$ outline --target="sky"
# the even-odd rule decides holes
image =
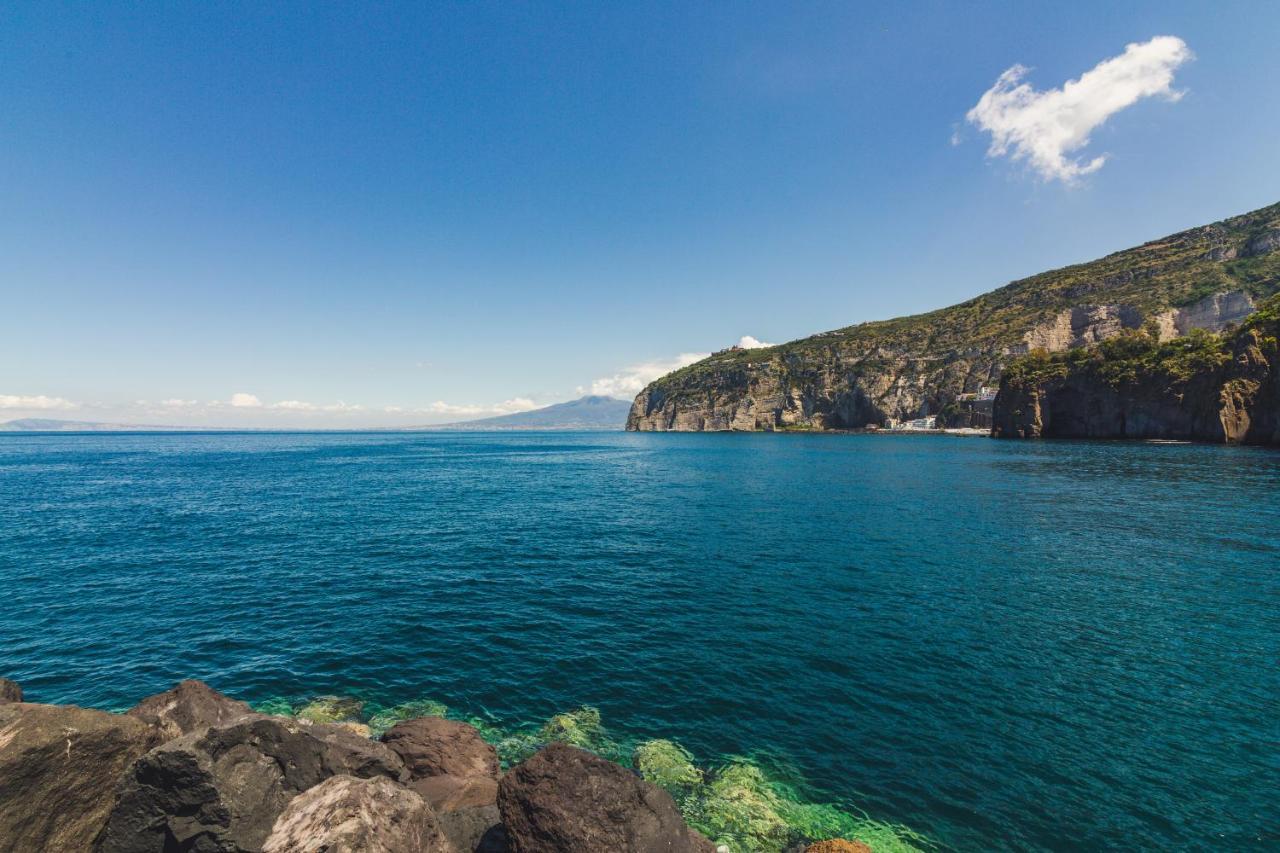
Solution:
[[[6,5],[0,30],[0,421],[28,417],[203,426],[354,428],[447,422],[532,408],[594,392],[628,398],[661,373],[728,345],[780,342],[847,325],[943,307],[1029,275],[1280,201],[1279,3],[836,3],[314,4],[18,4]]]

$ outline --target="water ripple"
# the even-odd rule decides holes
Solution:
[[[34,700],[120,708],[183,677],[198,677],[247,699],[350,692],[391,704],[428,696],[514,723],[590,702],[623,732],[677,738],[700,755],[768,753],[828,796],[853,801],[877,818],[903,822],[956,849],[1235,849],[1279,844],[1280,738],[1274,717],[1280,690],[1280,455],[1252,449],[1115,443],[1013,443],[904,437],[557,435],[0,435],[0,582],[7,596],[0,628],[0,673],[21,680]]]

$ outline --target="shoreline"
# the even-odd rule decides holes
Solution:
[[[12,836],[39,849],[83,849],[106,853],[162,849],[149,841],[157,827],[232,844],[224,849],[302,853],[316,848],[295,843],[303,825],[306,845],[335,821],[334,802],[361,805],[365,822],[358,830],[373,839],[409,820],[434,843],[370,848],[395,853],[568,853],[660,849],[702,853],[908,853],[933,846],[910,829],[872,819],[851,806],[809,800],[763,765],[740,755],[703,763],[673,740],[618,737],[605,728],[598,710],[587,706],[554,715],[542,723],[505,727],[426,698],[386,707],[348,696],[266,700],[250,705],[218,693],[201,682],[185,681],[122,712],[26,702],[18,684],[0,678],[0,776],[24,780],[19,786],[0,784],[0,837]],[[596,793],[615,789],[624,804],[637,794],[666,817],[655,831],[649,814],[632,814],[621,806],[599,812],[575,793],[584,784]],[[254,814],[191,829],[188,813],[171,805],[194,798],[206,801],[200,812],[250,809]],[[277,793],[270,808],[234,803],[245,773]],[[44,812],[49,798],[77,789],[50,825],[33,830],[30,816]],[[329,769],[299,780],[273,777],[268,765],[311,767],[318,760]],[[225,749],[251,756],[221,767]],[[404,814],[381,814],[389,802],[399,803]],[[424,755],[449,758],[424,770]]]

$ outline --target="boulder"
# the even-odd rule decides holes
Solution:
[[[293,798],[277,819],[262,848],[263,853],[456,853],[443,833],[429,805],[418,795],[385,777],[366,778],[338,775],[329,778]]]
[[[510,849],[497,804],[490,804],[436,812],[436,816],[443,831],[458,853],[507,853]]]
[[[146,698],[126,713],[152,726],[155,731],[157,744],[210,727],[227,724],[253,712],[246,703],[227,698],[198,680],[184,680],[169,690]]]
[[[133,761],[146,752],[151,734],[146,724],[126,716],[68,706],[8,703],[0,705],[0,849],[11,851],[86,851],[102,830],[116,802],[117,782]]]
[[[475,727],[435,716],[402,721],[383,734],[383,741],[402,758],[410,776],[409,786],[427,801],[435,811],[445,832],[458,850],[466,853],[481,850],[497,853],[506,849],[496,802],[500,769],[496,749],[482,739]]]
[[[501,830],[501,816],[496,804],[498,785],[497,780],[486,778],[461,779],[451,776],[437,776],[410,782],[408,786],[430,804],[437,815],[446,834],[458,850],[470,853],[480,848],[482,840],[489,838],[486,850],[493,851],[505,850],[505,835],[501,836],[502,844],[498,844],[497,835],[491,837],[491,830]]]
[[[226,725],[193,732],[157,747],[137,760],[121,782],[118,799],[98,848],[101,853],[151,853],[158,850],[215,851],[226,853],[260,850],[278,817],[295,796],[336,775],[404,781],[408,778],[400,758],[387,747],[335,726],[305,723],[285,718],[251,715]]]
[[[833,839],[813,843],[805,848],[805,853],[872,853],[870,846],[860,841],[852,841],[841,839]]]
[[[483,778],[497,779],[500,771],[495,748],[483,740],[476,729],[468,724],[437,717],[426,717],[399,722],[383,735],[382,740],[402,758],[412,780],[441,776],[452,776],[460,779]]]
[[[0,704],[7,703],[21,703],[23,700],[23,694],[21,686],[18,683],[8,679],[0,678]]]
[[[481,806],[496,805],[498,786],[497,780],[485,777],[461,778],[453,776],[437,776],[410,781],[409,786],[429,803],[437,812],[450,811]]]
[[[669,794],[623,768],[579,749],[562,744],[551,744],[507,773],[499,783],[498,806],[514,853],[607,853],[666,851],[673,853],[714,853],[714,845],[685,824]]]

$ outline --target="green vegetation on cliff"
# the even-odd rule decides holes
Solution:
[[[1161,342],[1155,329],[1148,326],[1133,330],[1124,330],[1094,346],[1053,353],[1038,349],[1012,361],[1005,367],[1004,378],[1007,388],[1022,389],[1080,374],[1092,377],[1112,388],[1139,385],[1173,387],[1213,373],[1229,364],[1241,345],[1254,345],[1264,354],[1275,354],[1280,327],[1280,293],[1267,299],[1236,329],[1218,335],[1194,328],[1184,336]]]
[[[1194,329],[1181,337],[1162,341],[1154,329],[1125,330],[1096,345],[1052,354],[1037,350],[1007,365],[993,412],[993,436],[1002,437],[1169,439],[1280,445],[1280,293],[1265,300],[1237,328],[1214,334]]]
[[[1215,329],[1247,312],[1250,305],[1280,290],[1280,208],[1278,204],[1213,224],[1189,230],[1098,259],[1022,279],[963,303],[928,313],[855,325],[764,349],[723,351],[659,379],[639,393],[628,422],[629,429],[720,429],[849,428],[879,421],[941,411],[963,393],[997,383],[1008,360],[1037,346],[1067,350],[1153,323],[1166,338],[1206,325]],[[1182,352],[1187,369],[1194,369],[1204,341],[1191,341],[1191,352],[1169,350],[1170,369],[1180,369],[1173,358]],[[1136,334],[1128,334],[1127,346],[1142,343]]]
[[[1034,275],[953,306],[922,314],[854,325],[780,345],[768,351],[771,355],[811,351],[848,341],[873,340],[881,344],[916,343],[925,335],[931,350],[963,350],[989,342],[1018,343],[1028,329],[1052,319],[1059,312],[1084,305],[1126,305],[1148,316],[1169,308],[1184,307],[1214,294],[1239,291],[1260,300],[1280,290],[1280,252],[1268,249],[1265,238],[1280,229],[1280,203],[1247,214],[1166,237],[1092,261]],[[714,359],[722,364],[750,362],[765,350],[737,350],[715,356],[669,375],[667,380],[682,374],[693,375]]]

